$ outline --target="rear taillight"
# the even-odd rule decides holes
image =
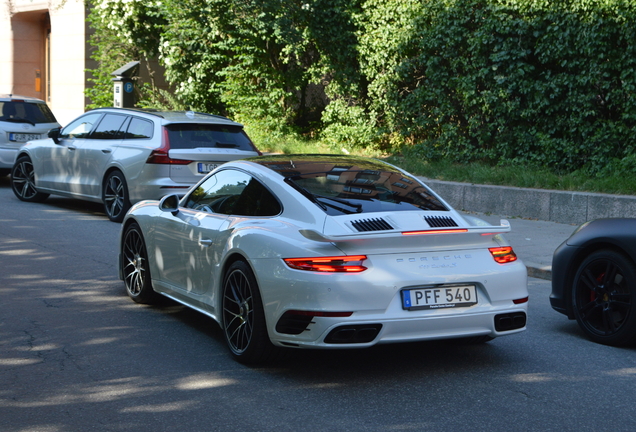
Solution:
[[[319,257],[303,258],[288,258],[284,259],[285,263],[290,267],[294,269],[318,272],[346,272],[351,273],[362,272],[368,268],[362,265],[363,261],[367,259],[367,255],[358,255],[356,256]]]
[[[159,148],[152,150],[152,151],[147,160],[146,163],[151,164],[166,164],[183,165],[187,165],[193,162],[189,160],[184,160],[174,159],[170,158],[169,153],[170,147],[168,130],[165,128],[163,128],[161,145]]]
[[[502,264],[513,262],[517,260],[517,257],[512,248],[513,247],[502,247],[488,248],[493,257],[496,262]]]

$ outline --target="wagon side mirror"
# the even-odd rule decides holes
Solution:
[[[60,128],[54,128],[50,130],[49,129],[47,136],[52,139],[57,144],[61,143],[60,142],[59,135],[60,137]]]
[[[160,200],[159,205],[160,210],[164,212],[170,212],[175,216],[179,211],[179,196],[175,194],[165,196]]]

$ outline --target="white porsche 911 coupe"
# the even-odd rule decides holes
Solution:
[[[274,155],[225,163],[202,180],[183,197],[168,195],[160,201],[143,201],[133,206],[123,221],[120,242],[119,273],[132,300],[149,304],[161,294],[211,317],[220,324],[232,356],[242,363],[256,363],[273,359],[282,347],[307,348],[360,348],[376,344],[466,337],[479,342],[525,330],[528,295],[526,270],[501,233],[511,230],[507,220],[494,227],[474,217],[460,215],[419,180],[399,168],[374,159],[334,155]]]

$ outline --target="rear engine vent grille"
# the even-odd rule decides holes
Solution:
[[[450,217],[444,216],[445,217],[439,216],[427,216],[423,219],[428,223],[430,227],[436,228],[441,227],[458,227],[457,223]]]
[[[387,222],[381,218],[375,218],[371,219],[363,219],[352,222],[352,226],[359,232],[374,231],[391,230],[394,228]]]

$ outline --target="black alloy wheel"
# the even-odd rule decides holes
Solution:
[[[17,198],[26,202],[42,202],[50,195],[48,194],[39,192],[35,186],[35,175],[33,165],[28,156],[21,156],[16,161],[12,169],[11,176],[11,183],[12,189]]]
[[[131,299],[138,303],[145,304],[150,304],[156,301],[158,295],[152,288],[147,252],[143,235],[139,226],[137,223],[132,223],[126,228],[121,247],[121,255],[124,280],[127,293]]]
[[[116,170],[109,173],[104,183],[103,190],[103,201],[106,214],[111,221],[116,222],[121,222],[131,205],[130,206],[127,184],[123,174],[121,171]]]
[[[246,364],[263,362],[271,359],[277,350],[270,341],[267,331],[262,302],[256,280],[249,266],[244,261],[235,261],[229,268],[225,276],[223,285],[222,312],[222,327],[226,341],[231,353],[236,360]]]
[[[572,303],[574,314],[580,327],[591,340],[603,344],[615,346],[632,345],[636,340],[636,266],[633,261],[621,253],[611,250],[599,250],[589,255],[580,265],[576,273],[572,289]]]

